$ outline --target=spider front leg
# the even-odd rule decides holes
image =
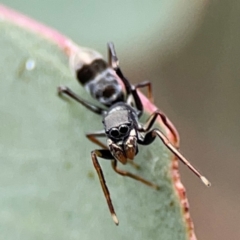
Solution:
[[[141,132],[148,132],[152,127],[156,120],[158,116],[160,117],[164,125],[169,129],[173,136],[174,140],[174,145],[178,150],[179,146],[179,135],[174,125],[173,124],[167,117],[164,113],[157,110],[149,117],[147,121],[142,127],[138,129]]]
[[[140,83],[139,83],[133,86],[135,89],[139,89],[142,88],[147,87],[148,99],[149,99],[151,103],[155,103],[154,102],[152,91],[152,83],[149,81],[145,81]]]
[[[199,177],[206,186],[211,186],[211,184],[204,176],[200,174],[200,172],[196,170],[184,156],[172,145],[167,137],[158,129],[153,129],[145,135],[143,139],[138,139],[138,143],[144,145],[148,145],[154,141],[156,137],[159,137],[167,148],[176,156],[180,159],[179,160],[183,162],[195,175]]]
[[[104,149],[108,149],[108,147],[96,138],[103,137],[107,136],[106,135],[105,131],[103,130],[99,130],[101,131],[97,131],[92,133],[87,133],[86,136],[90,141],[96,144],[102,148]]]
[[[99,150],[95,150],[91,152],[91,156],[92,158],[93,164],[97,172],[101,186],[105,196],[110,212],[113,220],[116,225],[120,224],[119,223],[118,219],[115,212],[111,199],[109,190],[108,190],[102,170],[97,158],[98,157],[99,157],[110,160],[114,158],[113,157],[110,152],[109,150],[101,149]]]

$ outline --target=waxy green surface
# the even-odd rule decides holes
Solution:
[[[147,147],[141,147],[135,161],[142,167],[139,171],[130,166],[120,166],[158,184],[161,189],[156,191],[134,180],[117,175],[111,168],[111,163],[104,159],[100,161],[120,224],[116,227],[111,218],[98,178],[91,161],[90,151],[98,147],[88,141],[84,133],[102,129],[101,116],[96,115],[72,100],[58,97],[56,89],[60,85],[66,85],[86,99],[91,100],[83,88],[79,85],[70,72],[67,55],[50,41],[6,21],[2,20],[0,26],[0,125],[0,239],[14,240],[18,239],[31,240],[45,239],[58,240],[74,239],[89,240],[115,240],[130,239],[143,240],[147,239],[178,240],[187,239],[187,233],[178,198],[173,187],[170,171],[172,156],[159,140]]]

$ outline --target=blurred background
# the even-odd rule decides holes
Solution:
[[[35,0],[1,0],[2,3],[58,30],[82,46],[94,48],[106,56],[106,44],[109,40],[114,41],[124,74],[133,82],[152,80],[156,105],[167,114],[179,131],[181,139],[181,149],[184,154],[212,182],[212,188],[206,189],[202,184],[190,171],[181,165],[180,169],[182,181],[186,187],[190,206],[191,216],[194,222],[196,234],[199,239],[223,240],[228,239],[240,239],[240,193],[239,189],[240,179],[240,151],[238,147],[240,138],[239,120],[240,116],[240,66],[240,1],[209,1],[205,0],[191,1],[154,0],[144,1],[134,0],[130,1],[62,0],[49,0],[47,6],[45,1]]]

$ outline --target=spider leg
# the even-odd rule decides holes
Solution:
[[[99,140],[97,138],[101,137],[105,137],[106,135],[104,130],[100,130],[100,131],[93,132],[91,133],[87,133],[86,136],[90,141],[96,144],[102,148],[104,149],[108,149],[108,147]]]
[[[102,189],[108,205],[112,218],[115,224],[118,225],[119,223],[118,219],[115,212],[111,199],[109,190],[108,189],[105,180],[104,175],[102,171],[101,167],[98,161],[98,157],[104,158],[105,159],[112,160],[113,158],[109,150],[101,149],[99,150],[95,150],[91,152],[91,155],[94,167],[97,172]]]
[[[139,89],[142,88],[147,87],[148,97],[149,100],[153,103],[154,101],[152,93],[152,83],[149,81],[146,81],[139,83],[133,86],[135,89]]]
[[[78,102],[84,106],[88,109],[95,113],[100,115],[101,114],[106,111],[104,109],[94,105],[93,104],[88,102],[77,95],[70,89],[67,87],[63,86],[59,86],[57,90],[59,95],[64,94],[70,97]]]
[[[116,73],[123,83],[125,87],[127,96],[128,99],[129,95],[132,95],[133,98],[137,109],[139,112],[139,116],[141,116],[143,111],[143,105],[141,100],[137,92],[135,87],[131,85],[129,81],[123,74],[119,66],[119,60],[118,60],[114,45],[112,42],[109,42],[108,45],[108,59],[110,66],[114,69]]]
[[[177,148],[176,148],[172,145],[167,137],[158,129],[153,129],[147,133],[143,139],[138,139],[138,143],[144,145],[148,145],[154,141],[156,137],[159,137],[167,148],[176,156],[180,159],[179,160],[183,162],[194,174],[200,178],[205,185],[209,187],[212,184],[202,175],[201,175],[199,171],[194,168],[188,160],[179,152]]]
[[[141,132],[148,132],[152,127],[156,120],[158,116],[160,117],[164,125],[169,129],[172,134],[174,139],[174,144],[173,144],[178,150],[179,146],[179,136],[177,131],[173,124],[167,117],[164,113],[159,110],[157,110],[149,117],[147,121],[142,127],[138,129]]]
[[[112,167],[114,171],[123,176],[126,176],[132,178],[145,184],[148,186],[149,186],[157,190],[159,189],[159,186],[155,185],[157,184],[151,183],[152,182],[146,180],[141,177],[126,171],[121,170],[117,168],[117,161],[114,159],[112,162]]]

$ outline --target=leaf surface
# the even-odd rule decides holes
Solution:
[[[101,117],[90,112],[80,105],[70,99],[58,97],[56,88],[60,85],[66,85],[85,99],[92,101],[90,97],[72,76],[68,63],[71,52],[76,51],[77,47],[71,41],[52,30],[0,6],[0,46],[1,50],[0,63],[1,84],[0,91],[0,163],[1,167],[0,182],[0,239],[52,239],[110,240],[135,239],[153,239],[172,240],[195,239],[188,213],[187,204],[185,200],[184,189],[179,181],[178,173],[176,169],[177,163],[173,156],[158,139],[152,145],[141,147],[134,161],[142,167],[139,171],[130,166],[122,167],[160,185],[159,192],[133,180],[116,174],[112,169],[109,161],[99,159],[101,164],[117,215],[121,223],[117,228],[112,221],[110,214],[91,160],[90,152],[97,147],[86,139],[85,133],[102,129]],[[144,100],[146,109],[151,110],[151,105]]]

